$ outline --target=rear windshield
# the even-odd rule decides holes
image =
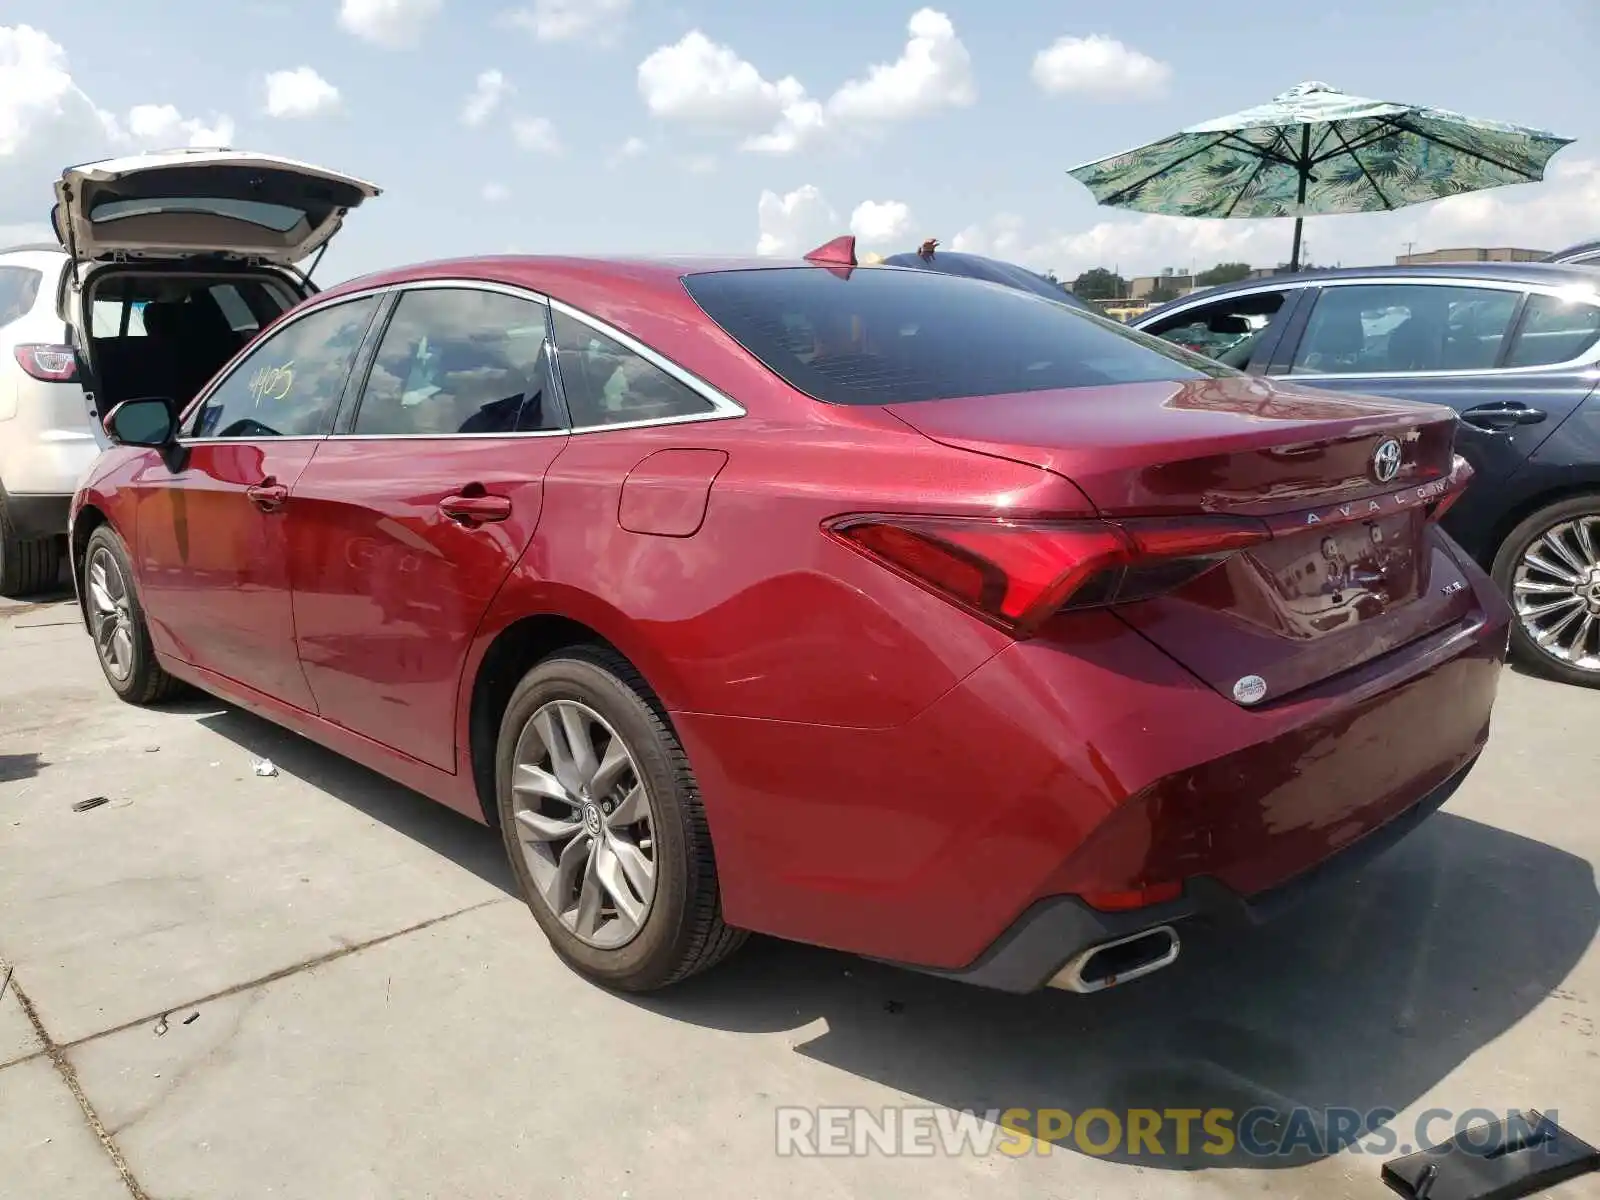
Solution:
[[[873,267],[837,274],[824,268],[777,268],[712,272],[685,277],[685,286],[704,311],[753,355],[792,386],[815,399],[833,404],[870,405],[1155,381],[1181,381],[1237,374],[1154,338],[1017,289],[932,272]]]
[[[257,225],[278,232],[289,232],[306,219],[305,209],[257,201],[241,200],[222,197],[166,197],[110,200],[94,205],[90,215],[91,222],[98,225],[118,220],[161,213],[178,213],[202,215],[217,215]]]
[[[33,306],[43,274],[31,268],[5,266],[0,268],[0,327],[8,324],[27,314]]]

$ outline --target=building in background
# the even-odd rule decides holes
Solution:
[[[1395,259],[1396,265],[1415,265],[1450,262],[1530,262],[1543,260],[1548,257],[1549,251],[1506,247],[1492,248],[1470,247],[1444,249],[1401,255]]]

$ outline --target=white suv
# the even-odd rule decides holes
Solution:
[[[78,481],[106,441],[100,422],[116,403],[134,397],[165,396],[182,406],[261,329],[317,288],[296,265],[324,249],[348,211],[379,192],[373,185],[288,159],[228,150],[178,150],[68,168],[56,185],[57,203],[51,218],[61,245],[0,250],[0,596],[22,596],[51,587],[59,580],[70,502]]]

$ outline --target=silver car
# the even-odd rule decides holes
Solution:
[[[70,502],[79,479],[106,443],[100,421],[118,401],[141,396],[164,396],[184,404],[263,327],[317,288],[296,265],[321,252],[351,209],[379,193],[371,184],[292,160],[232,150],[176,150],[71,167],[58,180],[52,220],[60,244],[0,249],[0,596],[21,597],[52,587],[60,579]]]

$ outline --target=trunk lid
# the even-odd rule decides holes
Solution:
[[[1431,531],[1433,508],[1466,482],[1454,453],[1455,414],[1443,407],[1279,386],[1243,376],[892,405],[888,410],[926,436],[947,445],[1037,466],[1070,478],[1107,518],[1224,514],[1258,519],[1272,531],[1271,539],[1241,551],[1168,593],[1117,606],[1118,615],[1219,692],[1246,704],[1281,698],[1471,615],[1477,602],[1461,568]]]
[[[359,179],[286,158],[224,149],[191,149],[144,154],[68,168],[57,182],[52,224],[63,247],[79,262],[122,258],[185,259],[195,257],[231,257],[291,267],[321,249],[338,232],[347,213],[381,190]]]

